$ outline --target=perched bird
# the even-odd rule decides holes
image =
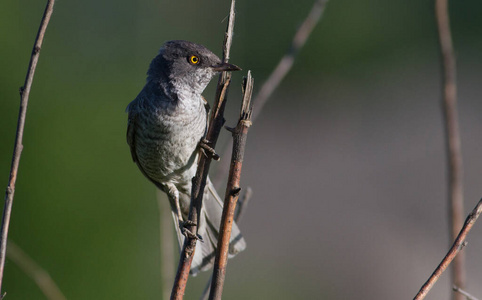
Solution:
[[[177,40],[166,42],[149,65],[146,84],[139,94],[127,107],[128,119],[127,142],[130,147],[132,158],[144,176],[167,194],[171,207],[180,246],[182,247],[185,234],[190,234],[185,228],[190,205],[192,179],[195,175],[198,162],[199,145],[206,133],[208,108],[207,103],[201,94],[215,74],[221,71],[230,71],[241,70],[237,66],[223,62],[214,54],[204,46],[187,41]],[[209,269],[214,261],[223,204],[208,177],[203,198],[203,205],[198,222],[198,234],[202,237],[202,241],[198,240],[191,268],[191,275]],[[229,252],[230,257],[245,249],[246,244],[237,226],[233,223]]]

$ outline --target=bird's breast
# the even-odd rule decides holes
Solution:
[[[194,175],[197,163],[197,147],[199,142],[203,136],[206,128],[206,111],[203,105],[187,105],[184,103],[178,103],[176,107],[158,107],[154,109],[146,110],[138,120],[138,129],[136,135],[136,150],[139,163],[150,178],[162,183],[169,181],[178,182],[190,181]]]

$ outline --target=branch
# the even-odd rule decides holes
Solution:
[[[41,290],[47,299],[52,300],[66,300],[66,298],[47,272],[43,269],[18,246],[14,242],[9,240],[7,255],[11,261],[12,261],[25,273],[34,280],[37,285]]]
[[[7,184],[5,199],[3,215],[2,219],[0,245],[0,292],[1,294],[5,262],[6,251],[7,245],[7,239],[12,207],[19,164],[23,146],[22,142],[29,96],[34,76],[35,70],[37,65],[44,36],[53,11],[54,0],[48,0],[35,42],[32,52],[26,77],[23,87],[20,88],[20,93],[21,99],[16,133],[16,137],[8,185]]]
[[[224,111],[226,103],[226,99],[231,76],[231,72],[222,72],[219,77],[217,88],[215,101],[211,115],[208,129],[206,137],[210,147],[214,149],[220,132],[224,123]],[[211,161],[211,156],[199,155],[200,157],[196,174],[192,181],[191,204],[188,218],[191,224],[198,224],[198,218],[202,205],[202,199],[206,182]],[[179,264],[171,295],[171,299],[182,299],[184,294],[195,249],[196,243],[196,238],[186,237],[181,251]],[[230,53],[230,49],[232,42],[235,15],[234,11],[235,1],[232,0],[227,28],[225,35],[223,46],[223,62],[228,62]],[[191,225],[187,227],[192,233],[197,232],[197,225]]]
[[[246,142],[248,131],[251,124],[252,107],[251,98],[254,81],[249,70],[247,76],[243,84],[243,89],[244,93],[240,116],[237,126],[232,130],[233,138],[233,149],[229,174],[224,203],[215,261],[213,271],[211,290],[209,300],[221,300],[222,293],[225,279],[229,248],[232,226],[236,208],[236,204],[240,193],[240,181]]]
[[[293,38],[291,46],[287,52],[282,58],[267,80],[262,86],[260,91],[256,96],[254,100],[257,104],[257,108],[253,111],[253,121],[257,118],[266,103],[272,94],[276,89],[284,78],[292,68],[295,59],[301,49],[305,44],[312,31],[321,18],[328,0],[316,0],[310,12],[297,31]]]
[[[462,157],[459,128],[457,114],[456,77],[456,66],[452,41],[448,11],[448,0],[435,0],[435,9],[442,61],[441,62],[443,70],[443,105],[444,123],[446,139],[448,170],[448,181],[450,230],[450,240],[453,241],[462,225],[464,213],[462,171]],[[463,253],[454,260],[452,278],[453,284],[464,289],[466,280],[465,263],[465,257]],[[463,300],[462,295],[456,294],[455,299]]]
[[[257,103],[256,109],[253,112],[252,120],[256,120],[265,105],[273,93],[278,87],[281,82],[291,69],[296,57],[306,42],[315,27],[321,18],[328,0],[316,0],[308,15],[293,37],[292,43],[288,51],[281,59],[267,80],[262,86],[260,91],[254,98],[253,102]],[[227,164],[223,164],[221,163],[214,182],[221,182],[221,179],[225,177],[228,170]],[[223,156],[227,156],[231,147],[229,143],[224,150]]]
[[[458,234],[456,239],[449,251],[433,273],[425,283],[413,300],[419,300],[424,299],[427,294],[441,275],[454,259],[463,246],[464,245],[464,241],[467,235],[472,228],[477,219],[482,212],[482,198],[476,206],[468,216],[465,221],[464,225]]]
[[[249,202],[252,196],[252,189],[248,186],[242,198],[238,200],[237,211],[235,214],[234,218],[234,222],[239,225],[239,223],[241,220],[243,215],[247,208]],[[212,280],[212,274],[206,284],[205,288],[200,298],[200,300],[207,300],[209,295],[210,288]]]

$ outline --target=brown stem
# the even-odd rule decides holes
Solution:
[[[240,191],[240,181],[246,142],[248,130],[251,125],[251,116],[252,112],[251,97],[254,83],[249,70],[244,86],[244,93],[240,117],[237,125],[233,130],[233,150],[231,160],[231,164],[226,191],[216,253],[209,300],[220,300],[221,298],[225,279],[232,225],[234,221],[236,206]]]
[[[250,200],[252,196],[252,189],[248,186],[243,196],[243,197],[238,200],[237,210],[234,216],[234,222],[238,224],[238,226],[242,218]],[[212,276],[210,276],[208,281],[207,282],[202,294],[200,298],[200,300],[207,300],[208,298],[211,285],[212,281]]]
[[[16,133],[16,137],[12,160],[9,180],[6,191],[3,215],[2,219],[0,244],[0,294],[2,289],[3,277],[4,272],[8,233],[14,195],[15,187],[19,164],[23,147],[22,142],[29,96],[34,76],[35,70],[37,65],[44,36],[53,11],[54,0],[48,0],[33,48],[27,73],[24,86],[20,88],[20,93],[21,99]]]
[[[245,212],[248,206],[248,204],[251,198],[253,193],[251,187],[248,186],[246,189],[244,194],[242,198],[238,200],[238,211],[237,209],[234,219],[235,217],[235,222],[238,224],[244,215]]]
[[[464,213],[462,171],[462,158],[460,137],[457,113],[456,78],[456,65],[451,34],[447,0],[436,0],[435,5],[435,10],[439,37],[440,49],[442,57],[443,79],[443,109],[447,150],[448,172],[449,211],[450,227],[450,240],[453,241],[462,226]],[[455,260],[453,266],[452,278],[453,284],[463,289],[466,281],[465,260],[465,256],[462,252]],[[463,296],[454,292],[454,299],[463,300]]]
[[[482,212],[482,198],[476,206],[468,216],[465,221],[462,228],[458,234],[452,246],[444,258],[429,278],[422,287],[413,300],[419,300],[424,299],[430,290],[441,275],[454,259],[457,255],[463,246],[467,235],[472,228],[477,219]]]
[[[214,149],[220,132],[224,123],[224,111],[226,103],[228,89],[231,77],[231,73],[227,72],[222,72],[219,77],[217,88],[215,101],[212,112],[206,137],[210,147]],[[202,205],[202,199],[210,165],[212,159],[211,156],[200,155],[196,174],[192,181],[191,204],[188,218],[193,224],[197,224]],[[186,237],[181,252],[178,268],[171,295],[171,299],[183,299],[196,244],[196,239]],[[223,44],[223,62],[228,62],[230,53],[230,49],[232,42],[235,15],[234,11],[235,1],[232,0],[227,28]],[[187,228],[192,232],[197,232],[197,225],[192,225]]]

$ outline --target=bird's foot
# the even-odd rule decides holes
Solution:
[[[204,138],[199,142],[199,147],[200,145],[201,149],[206,157],[210,157],[215,160],[218,161],[220,160],[220,156],[214,151],[216,150],[209,145],[211,144],[208,140]]]
[[[181,232],[186,238],[199,240],[202,242],[204,242],[201,236],[202,235],[191,233],[193,232],[186,227],[189,226],[195,226],[196,224],[196,223],[190,220],[185,220],[187,221],[180,221],[179,223],[179,227]]]

